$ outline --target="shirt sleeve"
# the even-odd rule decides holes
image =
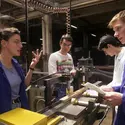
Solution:
[[[113,73],[113,77],[112,81],[108,84],[108,86],[112,86],[116,84],[115,77],[117,76],[115,76],[116,64],[116,60],[117,62],[116,57],[115,55],[114,62],[114,66]]]
[[[122,100],[123,107],[123,111],[125,111],[125,93],[123,93]]]
[[[57,59],[56,61],[56,56],[52,54],[51,54],[49,58],[48,65],[48,70],[49,74],[52,74],[57,72],[57,63],[56,65],[57,61],[56,63]]]
[[[112,81],[107,85],[112,87],[119,86],[121,85],[121,83],[117,83],[113,81]]]
[[[112,87],[115,92],[120,92],[120,86],[115,86],[113,87]]]
[[[109,86],[111,86],[112,87],[114,83],[112,80],[108,85]]]

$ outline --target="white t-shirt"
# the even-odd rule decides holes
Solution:
[[[68,53],[65,55],[61,54],[58,50],[57,52],[52,53],[49,58],[48,67],[49,74],[52,74],[57,72],[61,73],[62,72],[69,72],[74,68],[72,56]]]
[[[123,77],[124,68],[125,64],[125,47],[122,47],[122,48],[119,54],[117,55],[119,56],[115,56],[114,65],[113,79],[112,82],[111,82],[107,85],[113,86],[117,86],[121,85]]]

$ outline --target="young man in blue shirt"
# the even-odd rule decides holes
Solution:
[[[110,86],[104,87],[103,86],[101,87],[105,92],[106,90],[106,94],[104,98],[112,105],[114,106],[118,106],[118,111],[114,121],[114,125],[125,125],[125,67],[124,69],[123,78],[121,86],[109,87]],[[113,17],[111,21],[110,21],[108,26],[114,30],[114,37],[117,37],[119,41],[123,44],[125,44],[125,10],[124,10],[122,11],[121,11]]]

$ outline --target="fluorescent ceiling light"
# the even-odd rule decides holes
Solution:
[[[25,42],[23,42],[21,43],[26,45],[28,43]]]
[[[77,27],[73,25],[71,25],[71,27],[77,29]]]
[[[79,27],[76,27],[76,26],[68,24],[68,27],[70,25],[72,28],[77,29]]]
[[[95,34],[91,34],[91,36],[96,37],[96,35]]]
[[[40,38],[41,41],[44,39]]]

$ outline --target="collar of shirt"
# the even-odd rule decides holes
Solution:
[[[122,47],[122,48],[119,54],[117,54],[119,55],[115,57],[119,60],[121,60],[121,59],[125,53],[125,47]]]

